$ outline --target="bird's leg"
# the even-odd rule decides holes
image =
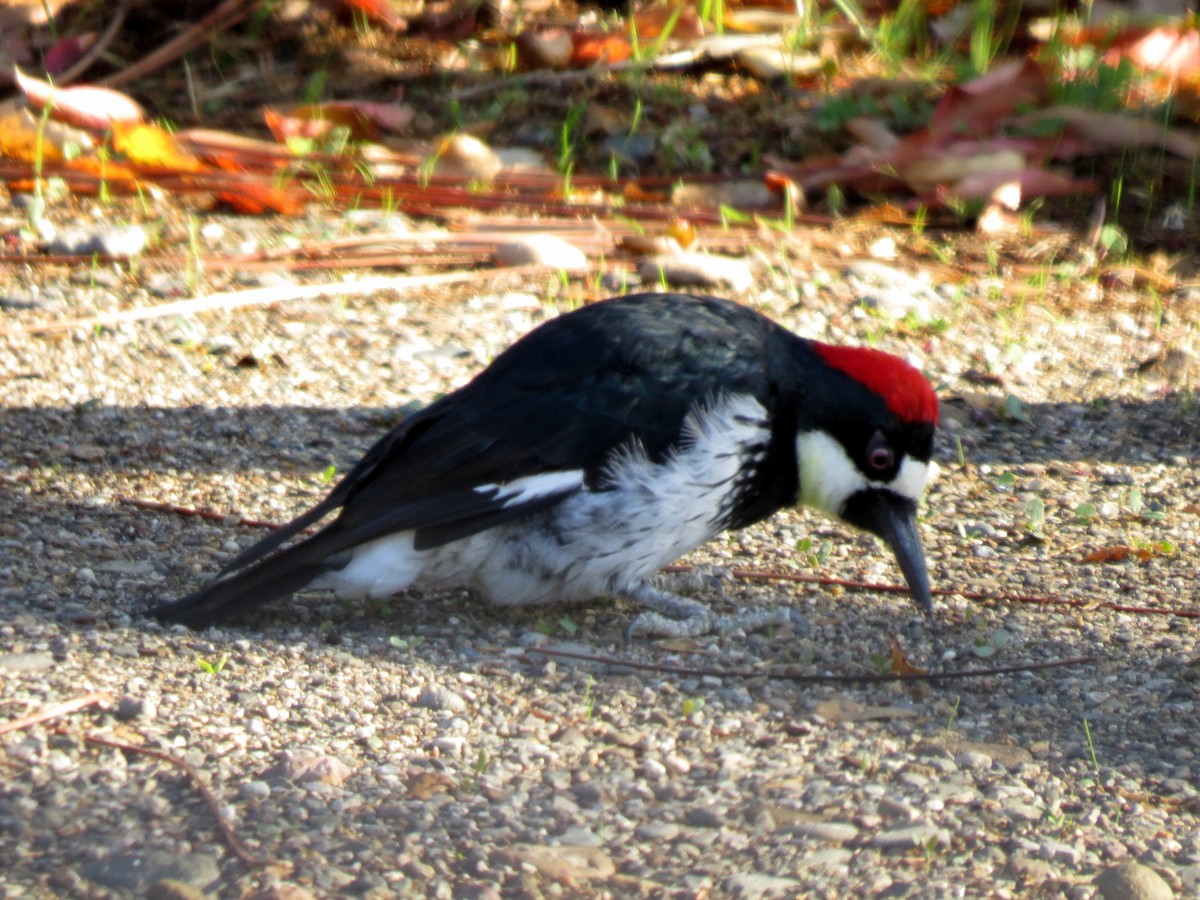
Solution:
[[[640,635],[675,638],[699,636],[715,632],[750,631],[769,627],[790,626],[797,631],[806,631],[811,627],[803,615],[788,607],[744,609],[730,616],[717,616],[703,603],[662,590],[644,581],[623,592],[626,597],[640,603],[650,610],[637,615],[626,628],[626,638],[631,639]]]
[[[725,566],[706,565],[697,565],[680,572],[660,573],[654,577],[654,585],[670,593],[685,594],[712,593],[719,597],[725,596],[725,585],[733,579],[733,572]]]

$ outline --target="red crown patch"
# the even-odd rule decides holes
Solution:
[[[813,347],[828,365],[843,372],[883,398],[891,411],[901,420],[907,423],[936,423],[938,419],[938,400],[930,383],[916,368],[898,357],[883,351],[870,348],[835,346],[813,341]]]

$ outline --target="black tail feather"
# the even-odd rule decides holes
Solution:
[[[296,553],[304,545],[298,545],[255,565],[233,574],[220,577],[187,596],[149,609],[147,614],[166,624],[180,623],[193,628],[204,628],[235,614],[249,611],[278,598],[289,595],[305,587],[330,568],[321,557],[308,553]]]

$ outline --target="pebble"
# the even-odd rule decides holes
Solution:
[[[932,842],[939,844],[948,844],[950,840],[949,833],[943,829],[927,824],[916,825],[889,829],[876,833],[871,840],[872,845],[887,850],[917,847],[926,847]]]
[[[680,826],[674,822],[654,821],[636,827],[635,833],[640,839],[658,843],[672,841],[680,834]]]
[[[156,705],[146,699],[128,695],[124,695],[119,699],[115,713],[116,717],[123,721],[130,721],[141,718],[148,720],[155,718],[157,710]]]
[[[724,888],[731,896],[748,900],[757,900],[757,898],[766,898],[794,896],[800,887],[800,883],[794,879],[757,873],[740,873],[731,875],[724,881]]]
[[[1043,840],[1038,847],[1038,855],[1045,860],[1063,862],[1073,866],[1078,865],[1083,856],[1083,851],[1076,846],[1059,841],[1051,840]]]
[[[164,851],[151,850],[143,852],[134,851],[118,853],[99,860],[83,863],[78,870],[85,879],[103,887],[145,895],[152,885],[167,881],[202,891],[208,890],[220,879],[221,873],[215,857],[207,853],[175,853]]]
[[[1153,869],[1135,862],[1129,861],[1118,864],[1104,871],[1096,878],[1095,883],[1099,896],[1105,900],[1173,900],[1174,892],[1162,877]]]
[[[280,760],[273,770],[277,774],[286,779],[299,783],[311,783],[316,782],[334,786],[343,784],[352,773],[352,769],[335,756],[325,754],[317,750],[309,749],[299,749],[294,751],[286,750],[281,753]]]
[[[685,813],[685,819],[687,824],[700,828],[719,828],[723,826],[726,818],[719,812],[711,807],[703,806],[689,808]]]
[[[58,230],[54,237],[43,246],[46,253],[60,255],[100,255],[121,258],[131,258],[141,253],[150,241],[146,229],[138,225],[100,225],[92,227],[74,226]]]
[[[584,845],[516,845],[508,854],[518,862],[528,863],[548,879],[569,881],[577,879],[604,879],[614,874],[617,868],[609,856],[600,848]]]
[[[529,234],[501,244],[494,251],[494,260],[504,266],[541,265],[559,271],[580,271],[588,269],[588,261],[586,255],[576,247],[559,237],[547,234]]]
[[[498,155],[486,144],[476,137],[461,132],[450,136],[441,141],[436,152],[426,162],[432,164],[432,170],[435,175],[457,177],[485,183],[491,182],[501,170],[503,164]]]
[[[807,821],[801,820],[789,824],[785,827],[789,833],[819,841],[837,844],[847,843],[856,839],[860,830],[852,823],[831,821]]]
[[[449,689],[442,686],[431,686],[422,691],[414,704],[418,707],[439,711],[460,712],[467,710],[467,703],[460,695]]]
[[[51,654],[40,652],[19,652],[17,653],[0,653],[0,670],[12,673],[27,673],[40,671],[52,668],[55,660]]]
[[[258,780],[243,783],[240,789],[240,795],[247,800],[256,801],[260,801],[265,800],[271,796],[271,790],[270,786],[266,781]]]

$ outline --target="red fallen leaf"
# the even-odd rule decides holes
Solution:
[[[62,38],[55,42],[45,53],[43,57],[43,67],[49,75],[58,75],[67,70],[82,58],[89,48],[94,44],[96,37],[95,33],[84,33],[77,35]]]
[[[665,33],[668,39],[678,41],[687,41],[696,40],[704,36],[704,25],[694,6],[685,6],[681,9],[676,5],[669,5],[652,6],[636,14],[630,29],[631,33],[635,33],[639,41],[656,39]]]
[[[346,101],[300,106],[288,109],[263,108],[264,121],[277,140],[283,143],[292,138],[324,138],[336,128],[345,128],[352,139],[359,141],[379,141],[381,129],[397,131],[407,127],[415,114],[411,108],[398,104]]]
[[[1045,73],[1033,60],[1019,60],[999,65],[985,75],[949,89],[935,107],[927,130],[929,138],[936,140],[950,138],[957,139],[974,134],[988,134],[1005,119],[1021,107],[1035,104],[1047,95],[1048,85]]]
[[[326,110],[319,105],[298,107],[287,112],[268,107],[262,110],[265,123],[277,141],[284,143],[294,139],[308,139],[319,140],[327,138],[337,129],[345,129],[351,139],[374,141],[379,139],[378,130],[370,120],[365,117],[347,110]]]
[[[105,131],[116,122],[142,122],[145,117],[141,106],[126,95],[111,89],[88,86],[78,86],[58,88],[48,82],[25,74],[18,68],[13,67],[14,78],[32,106],[38,109],[49,107],[51,118],[79,127]]]
[[[1118,545],[1094,551],[1084,556],[1082,561],[1091,563],[1120,562],[1132,557],[1143,563],[1153,557],[1153,552],[1147,549],[1137,549],[1123,545]]]
[[[927,670],[911,663],[897,639],[893,635],[890,639],[890,670],[892,674],[904,677],[927,674]]]
[[[571,35],[573,45],[572,62],[575,67],[585,67],[598,64],[612,64],[622,62],[630,58],[632,54],[632,49],[628,39],[622,36],[591,32],[576,32]]]
[[[295,194],[276,188],[252,182],[246,182],[237,186],[220,191],[216,196],[216,201],[239,213],[259,215],[269,212],[275,212],[285,215],[295,215],[303,210],[304,204]]]

